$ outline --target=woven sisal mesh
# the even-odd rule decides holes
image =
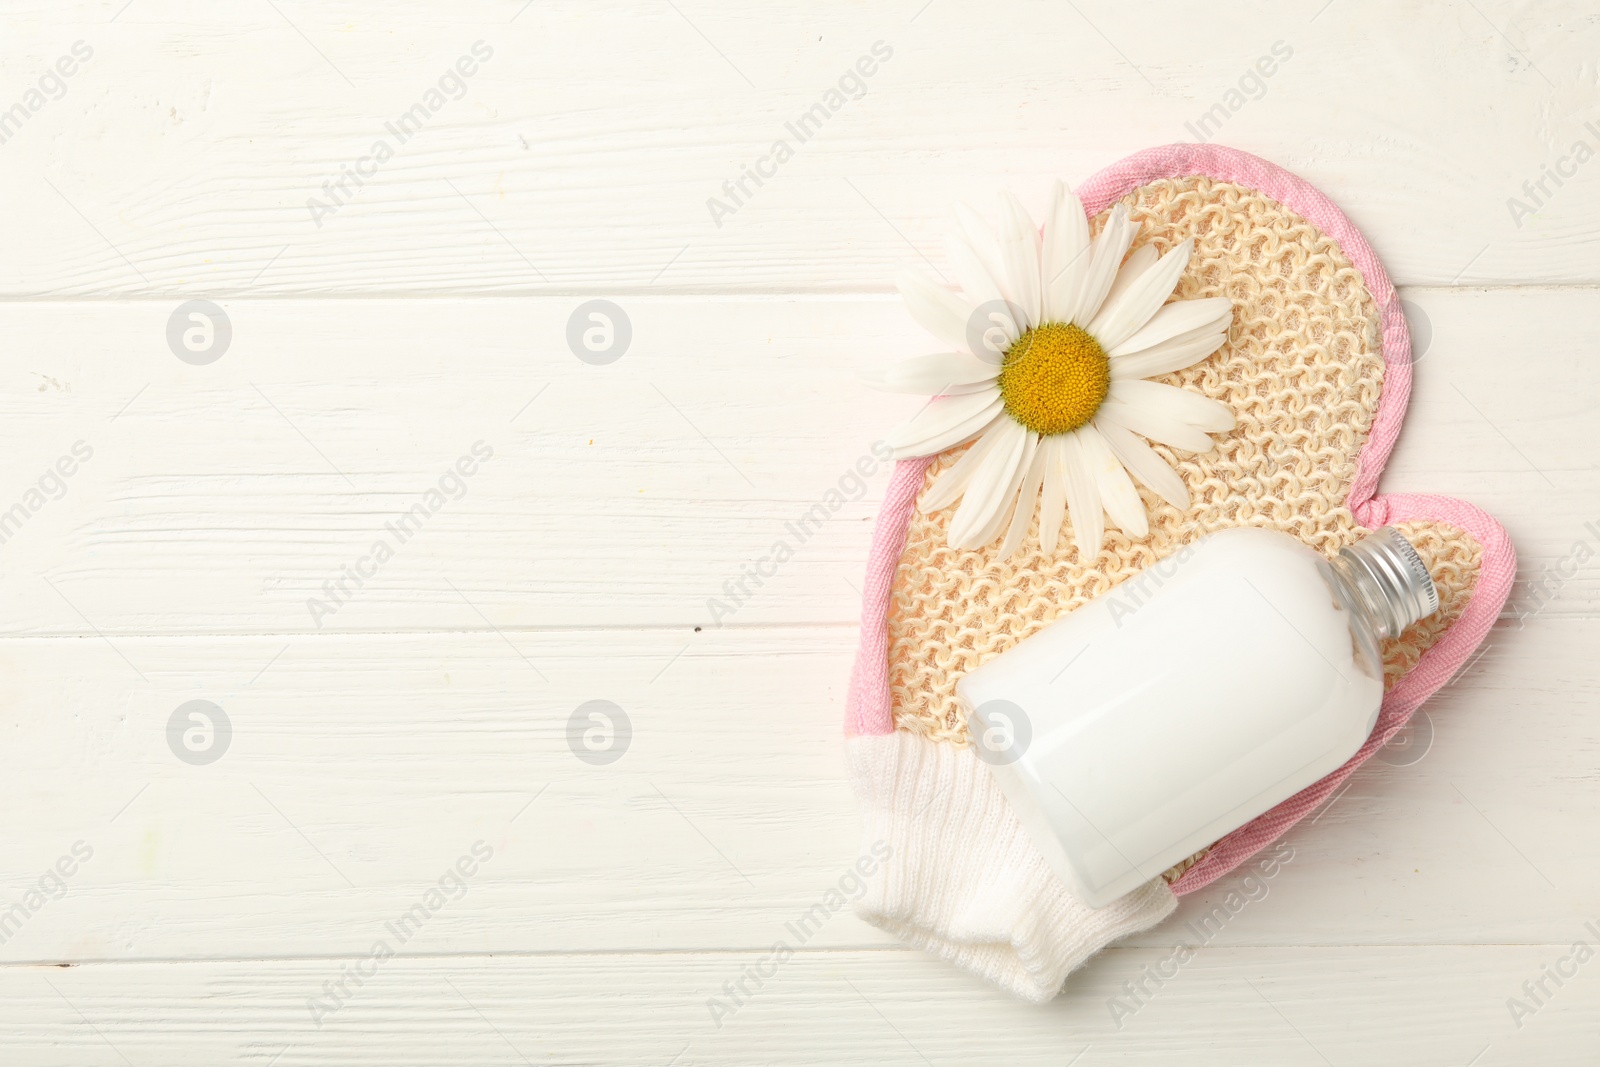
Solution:
[[[1395,525],[1416,548],[1429,569],[1440,595],[1440,610],[1410,627],[1396,640],[1385,642],[1383,648],[1386,689],[1396,683],[1459,616],[1465,608],[1475,583],[1482,554],[1481,545],[1468,533],[1447,523],[1406,522]]]
[[[1377,327],[1379,311],[1359,272],[1327,236],[1274,201],[1230,183],[1193,178],[1152,182],[1123,198],[1140,230],[1135,243],[1152,243],[1162,252],[1193,235],[1195,254],[1175,293],[1178,298],[1227,296],[1236,308],[1226,345],[1201,364],[1160,379],[1219,399],[1231,407],[1240,425],[1205,456],[1192,456],[1151,444],[1185,479],[1193,501],[1183,514],[1141,488],[1150,516],[1150,534],[1137,542],[1110,528],[1098,557],[1083,561],[1066,530],[1053,557],[1041,554],[1036,520],[1018,555],[997,561],[998,542],[975,552],[948,548],[945,529],[954,510],[912,515],[889,609],[889,676],[896,726],[945,742],[967,744],[967,726],[953,689],[960,676],[1195,539],[1220,528],[1250,526],[1283,530],[1329,556],[1362,534],[1344,500],[1377,406],[1384,370]],[[1441,611],[1385,645],[1386,682],[1392,684],[1460,613],[1471,591],[1482,549],[1466,532],[1444,524],[1408,523],[1400,528],[1418,548],[1440,589]],[[961,452],[957,448],[930,465],[923,491]]]

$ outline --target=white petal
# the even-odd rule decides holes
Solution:
[[[960,457],[937,478],[918,503],[919,510],[926,514],[941,510],[961,497],[984,458],[1006,439],[1005,426],[1011,419],[998,419],[993,421]]]
[[[1078,310],[1083,285],[1091,260],[1088,223],[1082,203],[1061,181],[1056,182],[1050,212],[1045,225],[1041,258],[1042,313],[1044,320],[1071,323]]]
[[[1075,434],[1080,440],[1086,460],[1093,471],[1105,510],[1117,527],[1131,537],[1144,537],[1148,532],[1148,520],[1143,503],[1129,475],[1097,430],[1091,425],[1080,428]]]
[[[1020,490],[998,558],[1008,558],[1019,549],[1031,524],[1040,495],[1048,453],[1045,442],[1036,435],[1030,434],[1030,455],[1021,484]]]
[[[1055,553],[1066,508],[1064,463],[1062,449],[1063,438],[1057,435],[1041,439],[1040,451],[1044,458],[1042,494],[1040,505],[1040,534],[1041,546],[1047,557]]]
[[[1161,257],[1160,251],[1150,242],[1133,249],[1117,273],[1108,292],[1103,306],[1109,306],[1115,303],[1133,282],[1158,263]]]
[[[999,282],[998,267],[992,267],[963,235],[946,235],[943,242],[947,258],[964,295],[972,306],[1003,298]]]
[[[949,524],[948,543],[955,548],[979,547],[984,541],[974,541],[973,536],[1002,520],[1015,497],[1022,472],[1021,467],[1032,433],[1011,419],[1003,419],[995,447],[984,456],[972,476],[961,503]]]
[[[1208,327],[1227,328],[1232,322],[1232,302],[1222,296],[1178,301],[1160,307],[1147,324],[1120,344],[1108,348],[1107,353],[1112,356],[1129,355],[1142,351],[1171,338]]]
[[[1062,436],[1062,451],[1065,493],[1081,565],[1097,559],[1104,537],[1104,517],[1096,482],[1076,431]]]
[[[1125,206],[1119,203],[1113,209],[1104,228],[1094,241],[1090,264],[1084,280],[1080,300],[1072,321],[1080,325],[1086,325],[1098,314],[1134,235],[1135,227],[1128,217]]]
[[[1001,196],[999,239],[1000,260],[1004,271],[1003,288],[1008,298],[1021,308],[1026,319],[1025,328],[1041,323],[1040,266],[1040,232],[1015,196],[1009,192]]]
[[[1025,456],[1016,469],[1013,477],[1006,487],[1006,494],[987,525],[969,536],[965,547],[977,549],[992,543],[1001,536],[1014,512],[1019,494],[1020,482],[1026,474],[1028,463],[1031,459],[1031,453]],[[1031,448],[1036,450],[1038,435],[1028,430],[1029,440],[1035,442]]]
[[[962,347],[981,359],[998,367],[1003,361],[1004,350],[1022,333],[996,281],[971,247],[960,238],[946,238],[946,254],[972,308],[964,325]],[[987,340],[987,347],[976,343],[980,338]]]
[[[1186,422],[1146,408],[1129,406],[1107,398],[1096,412],[1094,420],[1097,424],[1107,422],[1124,428],[1157,442],[1182,450],[1197,453],[1209,452],[1216,443],[1204,433]]]
[[[1003,411],[1003,402],[995,389],[987,392],[937,398],[930,401],[909,421],[890,433],[886,439],[895,460],[936,454],[973,438]]]
[[[1107,445],[1131,474],[1158,496],[1181,511],[1187,510],[1191,499],[1188,490],[1181,476],[1133,432],[1112,422],[1096,419],[1093,424]]]
[[[951,396],[956,396],[988,391],[996,388],[994,379],[967,384],[960,384],[952,383],[946,386],[940,393],[926,395]]]
[[[962,387],[983,385],[993,381],[999,373],[999,368],[986,363],[967,353],[940,353],[904,359],[883,370],[876,385],[887,391],[916,393],[932,396],[971,391]]]
[[[1112,380],[1153,378],[1189,367],[1203,360],[1223,345],[1228,337],[1225,330],[1207,331],[1203,329],[1180,335],[1132,355],[1113,357],[1110,362]]]
[[[999,240],[994,228],[979,213],[966,203],[957,203],[953,209],[959,238],[975,256],[984,273],[991,281],[996,295],[1004,296],[1006,292],[1006,275]]]
[[[954,207],[953,214],[959,231],[968,246],[976,255],[990,277],[998,285],[1004,281],[1004,272],[999,247],[994,228],[975,210],[969,204],[957,202]]]
[[[969,343],[966,330],[972,311],[970,301],[921,271],[904,268],[897,277],[897,286],[912,317],[926,330],[943,343],[963,350],[967,349]]]
[[[1237,424],[1231,409],[1221,402],[1189,390],[1166,384],[1148,381],[1117,381],[1112,383],[1107,399],[1134,407],[1155,411],[1209,432],[1222,433],[1231,431]]]
[[[1163,255],[1156,265],[1137,277],[1114,299],[1109,299],[1086,329],[1109,351],[1128,339],[1147,323],[1171,296],[1179,279],[1191,260],[1194,242],[1192,238],[1188,238]]]

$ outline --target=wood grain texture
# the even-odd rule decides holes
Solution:
[[[802,952],[775,968],[764,952],[386,960],[317,1028],[305,1003],[344,972],[341,960],[215,962],[0,969],[0,988],[13,1018],[4,1039],[17,1061],[47,1067],[189,1062],[311,1067],[333,1064],[409,1067],[443,1063],[516,1064],[808,1065],[868,1061],[889,1065],[966,1064],[1167,1064],[1180,1057],[1188,1061],[1322,1067],[1329,1063],[1583,1064],[1600,1039],[1600,1021],[1592,1010],[1593,961],[1517,1027],[1505,1002],[1571,948],[1563,942],[1547,945],[1400,948],[1204,949],[1147,997],[1134,1013],[1114,1016],[1111,1004],[1166,951],[1112,948],[1085,965],[1080,993],[1039,1008],[1000,998],[944,965],[910,952]],[[714,1017],[707,1003],[756,966],[772,974],[728,1016]]]
[[[183,364],[166,349],[165,327],[175,302],[0,304],[0,326],[20,354],[0,380],[0,446],[12,457],[0,512],[19,500],[81,439],[95,455],[0,546],[0,630],[29,634],[374,632],[650,625],[854,624],[872,518],[888,476],[871,443],[916,409],[918,398],[873,393],[855,379],[860,369],[928,347],[894,297],[624,298],[635,339],[624,357],[604,367],[581,363],[565,345],[575,299],[228,302],[234,347],[209,367]],[[1459,494],[1502,518],[1518,547],[1524,577],[1544,585],[1519,589],[1511,610],[1593,615],[1600,606],[1596,566],[1573,547],[1600,548],[1600,478],[1589,456],[1600,378],[1586,334],[1572,327],[1600,316],[1600,289],[1406,291],[1432,337],[1417,369],[1411,418],[1381,489]],[[480,441],[495,454],[402,543],[393,526]],[[382,539],[395,553],[358,587],[344,578]],[[782,540],[794,556],[760,581],[745,577]],[[334,598],[323,583],[342,581],[349,596]]]
[[[371,932],[406,911],[478,839],[496,854],[429,924],[414,949],[428,953],[677,951],[760,948],[842,879],[863,845],[840,754],[839,717],[854,639],[848,628],[760,628],[437,635],[11,639],[0,643],[6,687],[4,784],[0,788],[1,881],[16,899],[80,839],[95,856],[0,946],[0,960],[300,957],[358,951]],[[1184,901],[1174,925],[1201,919],[1240,891],[1260,898],[1218,935],[1224,945],[1554,943],[1591,916],[1600,860],[1579,842],[1600,815],[1600,730],[1586,711],[1600,698],[1600,671],[1583,655],[1600,637],[1600,621],[1550,617],[1498,628],[1488,653],[1429,705],[1407,748],[1370,763],[1338,798],[1289,837],[1296,854],[1259,890],[1240,874]],[[230,745],[216,763],[193,767],[175,757],[166,732],[175,708],[197,698],[220,705],[233,725]],[[575,708],[597,698],[619,705],[632,725],[622,759],[600,767],[576,759],[567,732]],[[830,947],[884,947],[885,936],[840,911],[812,941]],[[1159,946],[1173,934],[1164,926],[1132,942]]]
[[[0,16],[0,610],[0,1064],[30,1067],[105,1065],[766,1064],[1594,1064],[1600,962],[1564,978],[1578,940],[1600,946],[1599,727],[1600,487],[1594,457],[1600,203],[1600,144],[1599,22],[1572,0],[1390,6],[1373,0],[1162,8],[1104,4],[765,5],[486,1],[435,7],[374,1],[11,0]],[[1457,494],[1504,521],[1523,563],[1513,600],[1479,657],[1425,707],[1409,734],[1286,839],[1292,853],[1270,873],[1247,868],[1184,900],[1172,921],[1098,955],[1044,1008],[1011,1000],[838,911],[754,990],[787,926],[842,882],[861,842],[838,739],[866,549],[887,474],[871,445],[920,403],[861,388],[861,368],[932,349],[888,289],[899,264],[939,267],[948,203],[1011,188],[1037,213],[1055,177],[1076,181],[1141,147],[1202,138],[1249,150],[1307,177],[1349,212],[1399,281],[1420,354],[1409,422],[1380,489]],[[220,301],[234,333],[212,365],[181,363],[166,338],[175,309],[193,296]],[[569,319],[596,296],[619,304],[633,331],[622,359],[594,366],[568,348]],[[225,709],[229,747],[208,766],[180,760],[168,731],[178,707],[200,699]],[[598,699],[624,710],[632,733],[620,760],[586,763],[574,712]],[[725,192],[782,137],[795,149],[761,185]],[[886,55],[830,109],[824,96],[880,40]],[[795,556],[758,583],[747,575],[782,540]],[[81,42],[90,52],[59,85],[44,77]],[[351,995],[331,1014],[307,1006],[342,979]],[[803,142],[787,127],[821,101],[826,114]],[[400,954],[350,980],[381,938]],[[1198,947],[1175,977],[1157,980],[1180,942]],[[481,41],[471,76],[440,82]],[[415,530],[390,527],[421,502]]]
[[[1568,3],[1389,6],[1376,0],[1233,5],[1154,18],[1135,5],[845,4],[751,10],[731,5],[479,3],[438,11],[354,2],[207,5],[163,0],[111,1],[44,8],[24,3],[0,71],[19,94],[80,38],[95,55],[6,145],[0,187],[11,212],[0,294],[516,292],[879,290],[898,261],[936,258],[947,204],[1011,186],[1037,211],[1057,175],[1076,182],[1141,147],[1203,138],[1262,154],[1328,190],[1367,233],[1402,284],[1573,283],[1600,280],[1586,237],[1600,221],[1600,167],[1576,162],[1575,144],[1600,148],[1592,21]],[[480,39],[494,53],[405,140],[387,131]],[[880,41],[893,53],[802,141],[788,130]],[[369,172],[330,216],[307,206],[349,167]],[[782,139],[794,150],[760,185],[724,193]],[[713,196],[737,208],[718,220],[707,206]],[[394,157],[363,165],[385,139]]]

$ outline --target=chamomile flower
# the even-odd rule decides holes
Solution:
[[[919,503],[925,513],[959,504],[947,530],[952,548],[979,548],[1002,537],[1001,557],[1019,549],[1038,508],[1042,549],[1054,553],[1067,512],[1083,559],[1099,554],[1107,518],[1125,533],[1138,538],[1148,534],[1148,518],[1133,478],[1179,509],[1188,507],[1189,494],[1181,477],[1144,440],[1199,454],[1215,447],[1210,434],[1231,431],[1236,420],[1225,404],[1188,390],[1150,380],[1204,360],[1224,343],[1233,311],[1227,298],[1168,301],[1193,252],[1192,238],[1161,254],[1149,243],[1127,254],[1137,230],[1122,204],[1114,207],[1101,233],[1091,241],[1084,209],[1077,197],[1058,181],[1042,236],[1014,196],[1002,196],[999,225],[992,229],[970,209],[958,208],[959,234],[948,238],[945,250],[961,289],[955,292],[921,272],[903,272],[898,286],[914,319],[955,351],[905,360],[874,376],[876,386],[934,398],[887,439],[896,459],[931,456],[971,441],[971,447],[937,478]]]

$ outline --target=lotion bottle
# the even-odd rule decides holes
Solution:
[[[1419,555],[1397,530],[1385,526],[1328,559],[1287,534],[1249,527],[1213,532],[966,674],[957,686],[977,753],[987,762],[1042,855],[1074,894],[1090,907],[1102,907],[1335,770],[1358,750],[1375,726],[1384,690],[1379,642],[1438,609],[1438,593]]]

